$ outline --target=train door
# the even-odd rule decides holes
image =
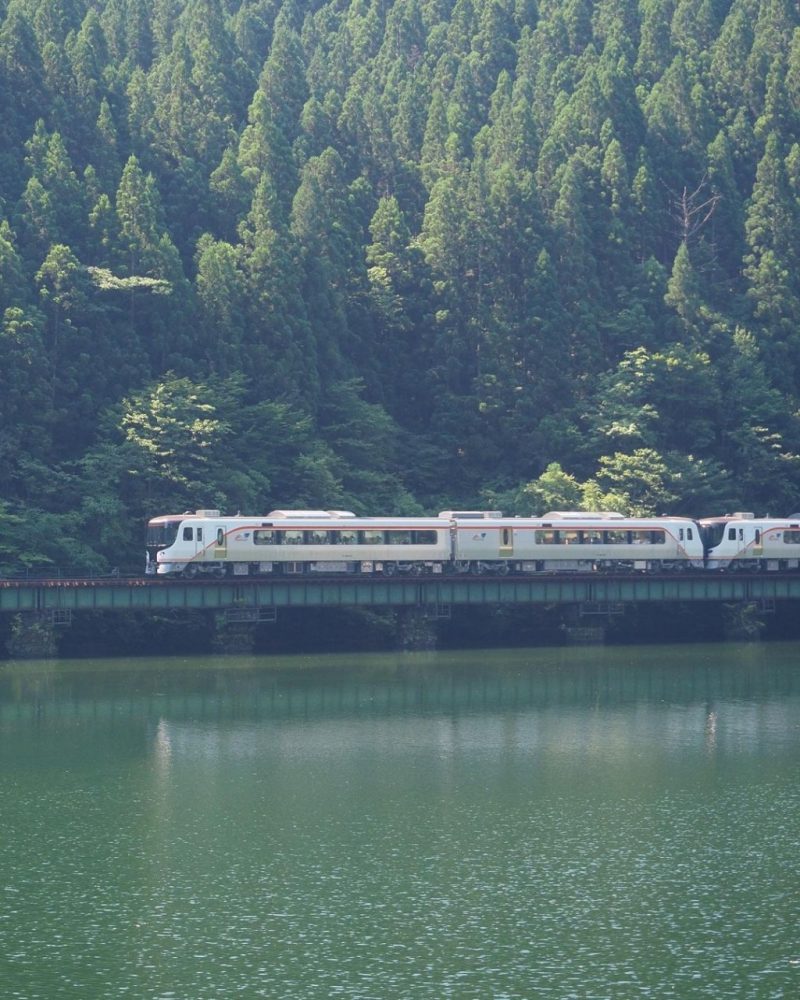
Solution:
[[[215,533],[214,539],[213,556],[215,560],[225,560],[227,557],[227,534],[224,525],[218,525],[213,529]]]
[[[509,558],[513,556],[514,546],[514,530],[511,526],[500,528],[500,540],[499,553],[502,558]]]
[[[729,524],[727,531],[727,539],[731,544],[730,549],[732,558],[738,558],[743,556],[746,549],[746,545],[744,527],[740,525]]]
[[[191,523],[185,523],[181,532],[181,538],[183,553],[187,554],[189,560],[193,560],[202,550],[202,527],[197,527]]]

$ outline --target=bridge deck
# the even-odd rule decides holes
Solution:
[[[59,609],[78,611],[105,610],[156,610],[182,608],[214,610],[231,608],[292,607],[416,606],[515,603],[550,604],[647,602],[656,601],[770,601],[800,599],[800,574],[731,574],[699,572],[685,575],[633,575],[573,574],[520,577],[446,577],[381,579],[376,577],[243,579],[197,581],[167,581],[150,579],[0,580],[0,612],[40,611]]]

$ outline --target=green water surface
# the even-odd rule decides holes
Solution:
[[[511,651],[352,657],[0,664],[0,998],[66,998],[430,998],[800,997],[800,646],[733,646]]]

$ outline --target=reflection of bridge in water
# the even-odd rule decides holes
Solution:
[[[458,714],[499,710],[508,711],[570,706],[612,706],[634,703],[683,705],[797,695],[800,691],[800,672],[769,656],[770,647],[755,647],[731,664],[721,663],[719,650],[705,667],[702,647],[691,647],[698,655],[688,666],[686,650],[680,663],[669,650],[659,663],[658,651],[636,651],[636,662],[628,665],[624,649],[592,651],[590,660],[580,650],[510,651],[508,667],[480,669],[471,653],[465,657],[476,666],[459,665],[455,657],[432,658],[427,669],[414,657],[366,673],[329,665],[311,669],[183,669],[85,673],[20,671],[0,676],[0,724],[43,723],[55,720],[123,725],[132,721],[256,721],[398,716],[409,714]]]

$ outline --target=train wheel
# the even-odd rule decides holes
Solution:
[[[485,572],[485,567],[483,563],[479,561],[475,561],[470,564],[470,573],[474,575],[483,575]]]
[[[182,574],[185,578],[192,579],[197,575],[198,571],[198,565],[194,563],[190,563],[185,566]]]
[[[396,562],[384,562],[383,567],[383,571],[384,575],[389,576],[395,576],[398,570],[398,566]]]

